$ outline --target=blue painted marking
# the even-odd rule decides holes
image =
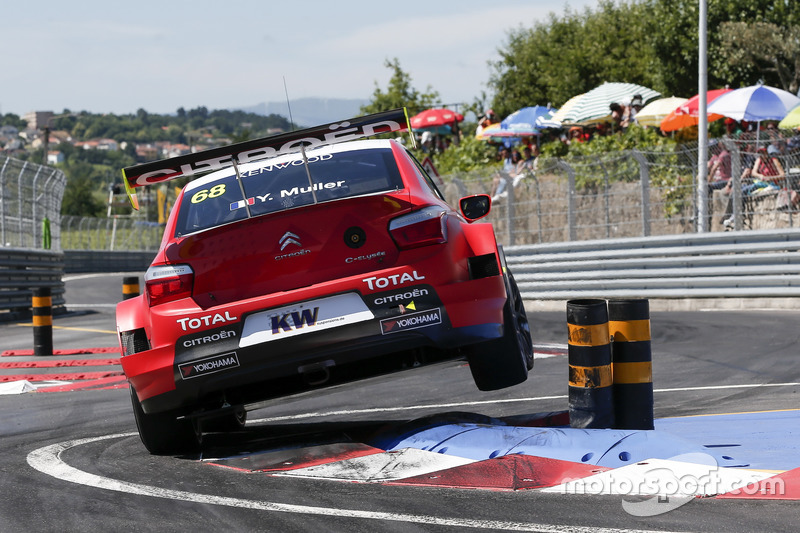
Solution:
[[[749,468],[772,470],[789,470],[800,467],[800,410],[753,413],[745,413],[659,419],[655,421],[655,429],[670,433],[682,435],[703,446],[709,451],[718,450],[726,456],[734,456]]]

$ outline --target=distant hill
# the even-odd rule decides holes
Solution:
[[[360,108],[370,102],[365,99],[346,99],[302,98],[295,100],[290,100],[292,119],[297,127],[308,127],[350,118],[361,115]],[[274,114],[289,118],[289,111],[286,102],[268,102],[234,109],[262,115]]]

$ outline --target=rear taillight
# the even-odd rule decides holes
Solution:
[[[391,221],[389,225],[389,232],[400,249],[408,249],[447,242],[446,227],[446,210],[436,206],[429,206],[413,213],[399,217]]]
[[[149,305],[153,306],[191,296],[193,281],[193,272],[190,266],[186,265],[159,265],[150,267],[145,274],[145,284]]]

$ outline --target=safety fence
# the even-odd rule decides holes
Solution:
[[[779,230],[762,230],[594,240],[504,247],[507,263],[514,276],[525,300],[566,300],[579,298],[785,298],[800,301],[800,228]]]
[[[800,206],[791,202],[781,204],[782,190],[796,190],[800,181],[800,147],[766,138],[759,140],[743,138],[736,140],[727,139],[710,146],[709,156],[718,155],[723,148],[729,151],[731,188],[708,188],[702,196],[698,188],[698,149],[696,144],[655,151],[630,150],[589,157],[571,157],[567,159],[540,158],[535,171],[512,177],[499,172],[475,172],[442,176],[445,197],[451,202],[470,194],[484,193],[493,195],[493,209],[487,221],[493,223],[499,242],[509,245],[693,233],[700,231],[700,213],[706,213],[706,231],[718,231],[790,228],[800,226]],[[771,183],[752,179],[749,171],[757,157],[755,149],[778,143],[783,152],[776,156],[784,170],[783,176]],[[707,203],[704,210],[698,208],[702,197]]]
[[[31,316],[32,295],[34,290],[44,288],[50,289],[54,312],[63,311],[65,302],[63,277],[64,271],[64,257],[62,253],[44,250],[5,248],[0,248],[0,321],[13,320]]]
[[[5,247],[60,250],[59,233],[59,224],[61,204],[66,184],[66,178],[63,172],[50,166],[45,166],[0,155],[0,244]]]
[[[94,250],[119,251],[157,250],[163,234],[164,225],[137,218],[121,217],[102,218],[98,217],[85,217],[63,216],[60,223],[61,241],[61,247],[65,250]]]
[[[512,245],[695,233],[701,230],[701,214],[707,216],[704,226],[708,231],[746,230],[791,228],[800,226],[800,204],[782,202],[783,192],[800,188],[800,143],[780,137],[778,132],[762,132],[758,140],[753,135],[732,139],[715,140],[709,148],[709,156],[718,156],[723,150],[728,151],[731,187],[699,190],[697,143],[648,151],[627,150],[592,156],[572,156],[562,159],[541,157],[535,170],[513,177],[489,168],[473,172],[449,174],[441,178],[445,196],[453,205],[461,197],[479,192],[493,195],[493,209],[486,221],[493,223],[499,242]],[[132,217],[60,217],[58,213],[65,183],[64,175],[58,170],[8,158],[0,158],[3,184],[0,217],[0,229],[5,246],[45,248],[48,243],[42,226],[49,220],[52,250],[155,251],[161,242],[163,224]],[[773,145],[782,152],[775,156],[784,170],[783,176],[772,183],[751,179],[749,171],[757,157],[756,148]],[[707,201],[701,210],[699,201]]]

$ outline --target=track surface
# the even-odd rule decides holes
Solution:
[[[135,530],[140,531],[417,531],[504,530],[565,531],[632,530],[703,531],[796,531],[800,510],[797,501],[697,499],[669,513],[647,517],[634,517],[623,510],[620,496],[578,496],[523,490],[513,492],[399,485],[351,483],[275,476],[221,467],[194,457],[150,457],[137,439],[126,389],[71,391],[0,396],[0,521],[3,531]],[[363,440],[377,431],[429,416],[463,411],[493,417],[515,417],[566,409],[567,364],[564,355],[537,360],[533,374],[525,384],[503,391],[485,394],[474,389],[468,367],[456,361],[279,401],[249,415],[254,422],[240,435],[208,437],[204,458]],[[657,418],[759,411],[797,409],[800,376],[796,360],[800,338],[797,312],[700,312],[651,314]],[[115,345],[113,305],[120,298],[122,274],[68,278],[66,299],[72,310],[90,312],[55,319],[54,346],[59,349]],[[565,312],[530,313],[536,343],[565,344]],[[28,325],[0,324],[0,351],[31,349],[33,336]],[[699,426],[684,424],[679,431],[691,431]]]

